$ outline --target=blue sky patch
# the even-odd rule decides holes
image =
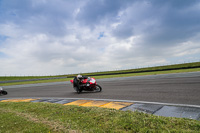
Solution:
[[[0,46],[8,37],[9,36],[0,35]]]
[[[0,41],[5,41],[8,37],[9,36],[0,35]]]
[[[2,52],[0,52],[0,58],[5,58],[6,56],[7,55]]]
[[[106,37],[104,35],[104,32],[100,32],[99,35],[98,40],[102,38],[102,37]]]

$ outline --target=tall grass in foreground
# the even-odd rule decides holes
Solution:
[[[40,103],[30,103],[0,103],[0,109],[1,113],[0,118],[0,132],[93,132],[131,132],[142,132],[140,133],[149,132],[200,132],[200,121],[180,118],[176,118],[156,116],[149,114],[140,113],[140,112],[123,111],[112,109],[107,109],[95,107],[66,106],[58,104]]]

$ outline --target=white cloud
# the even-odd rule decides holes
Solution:
[[[114,3],[111,1],[71,1],[58,0],[57,2],[53,1],[28,1],[23,5],[16,2],[12,4],[7,1],[3,0],[0,9],[0,36],[6,36],[6,39],[0,41],[0,61],[2,65],[0,67],[0,75],[46,75],[101,71],[141,67],[174,63],[183,59],[198,60],[200,57],[200,49],[199,28],[200,30],[199,17],[197,13],[197,8],[193,9],[183,5],[177,7],[172,1],[163,3],[152,1],[148,3],[144,1],[131,1],[123,2],[119,0]],[[185,16],[179,11],[188,13],[195,15]],[[198,4],[191,2],[190,7],[197,7]],[[14,11],[14,15],[9,13]]]

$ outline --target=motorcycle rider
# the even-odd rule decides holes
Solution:
[[[74,78],[74,84],[73,85],[74,87],[79,86],[79,85],[83,79],[87,79],[88,77],[87,76],[83,76],[79,74],[75,77]]]
[[[77,77],[77,80],[81,81],[83,78],[83,76],[79,74],[75,77]]]
[[[73,80],[70,80],[70,81],[73,85],[73,87],[78,94],[82,92],[83,91],[90,91],[101,92],[102,89],[101,86],[100,86],[97,84],[95,79],[94,78],[86,77],[88,76],[83,76],[79,74],[76,76],[75,76]]]
[[[7,91],[5,91],[1,86],[0,88],[0,95],[3,94],[3,95],[7,95]]]

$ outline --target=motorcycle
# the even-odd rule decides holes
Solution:
[[[7,91],[3,90],[2,86],[1,88],[0,86],[0,95],[7,95]]]
[[[96,79],[94,78],[90,78],[90,77],[81,79],[79,81],[76,77],[72,80],[69,81],[73,84],[73,87],[78,94],[82,92],[84,89],[84,91],[88,91],[101,92],[102,91],[102,87],[96,83]]]

